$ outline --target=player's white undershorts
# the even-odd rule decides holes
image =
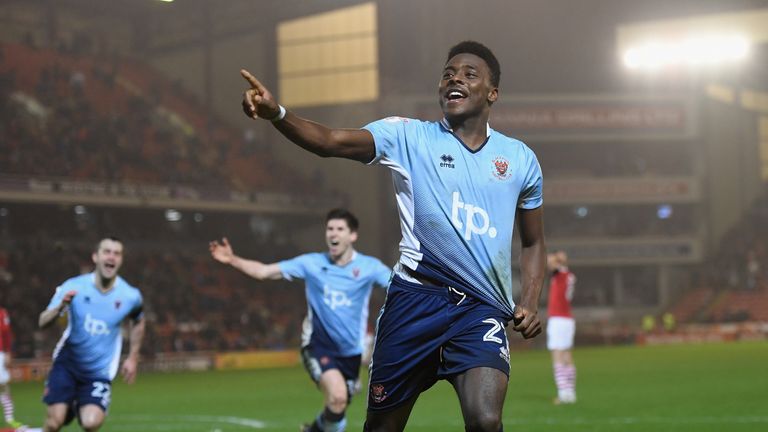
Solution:
[[[8,370],[6,369],[5,364],[5,354],[4,352],[0,352],[0,385],[4,385],[8,383],[10,379],[10,374]]]
[[[575,329],[575,322],[573,318],[561,317],[552,317],[548,319],[547,326],[547,348],[550,350],[568,350],[572,348],[574,339]]]

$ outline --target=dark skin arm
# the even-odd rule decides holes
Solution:
[[[531,210],[519,209],[517,217],[522,247],[520,260],[522,292],[520,302],[515,306],[513,330],[520,332],[527,339],[535,337],[542,331],[542,326],[537,314],[539,301],[545,276],[546,264],[546,250],[543,232],[543,207]]]
[[[274,127],[291,141],[303,148],[322,157],[337,157],[355,160],[366,163],[371,161],[375,155],[375,146],[373,137],[370,132],[360,129],[333,129],[312,121],[304,119],[290,112],[286,112],[285,117],[281,120],[273,122]],[[266,87],[262,85],[258,79],[243,69],[240,73],[249,84],[249,88],[245,91],[242,104],[244,113],[252,119],[272,119],[277,117],[280,113],[279,105]]]

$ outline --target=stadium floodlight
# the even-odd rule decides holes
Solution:
[[[174,209],[166,209],[164,213],[166,221],[171,222],[177,222],[181,220],[182,218],[182,214],[178,211]]]
[[[743,61],[749,57],[751,50],[751,42],[747,37],[737,34],[700,34],[674,40],[652,40],[627,48],[622,55],[624,64],[628,69],[653,71],[673,67],[691,67],[712,66]]]
[[[673,210],[672,206],[668,204],[662,204],[657,207],[657,218],[662,220],[669,219],[672,215],[674,211]]]

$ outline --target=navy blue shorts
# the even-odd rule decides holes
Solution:
[[[361,360],[361,355],[342,357],[316,349],[311,346],[303,347],[301,352],[303,365],[313,381],[317,384],[323,372],[332,369],[338,369],[346,381],[348,396],[350,398],[359,391],[360,387],[359,377]]]
[[[509,375],[509,351],[505,329],[507,322],[504,314],[497,309],[478,300],[448,288],[423,285],[408,282],[398,277],[394,277],[388,290],[386,300],[379,317],[369,379],[368,410],[390,410],[431,387],[437,380],[451,377],[476,367],[488,367],[497,369]]]
[[[53,365],[45,384],[43,402],[49,405],[63,403],[73,406],[81,407],[90,404],[94,404],[107,411],[111,401],[111,381],[104,379],[93,379],[81,377],[59,362],[54,361]]]

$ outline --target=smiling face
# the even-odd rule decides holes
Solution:
[[[449,59],[444,68],[438,91],[441,108],[446,119],[452,124],[474,116],[488,115],[492,104],[498,97],[498,90],[491,82],[491,73],[489,67],[483,59],[473,54],[461,53]]]
[[[329,219],[326,225],[326,241],[331,258],[335,261],[352,252],[352,245],[357,239],[357,232],[351,230],[345,219]]]
[[[111,239],[103,239],[99,244],[97,251],[92,254],[92,259],[96,267],[97,276],[103,280],[111,280],[115,278],[123,262],[123,244],[119,241]]]

